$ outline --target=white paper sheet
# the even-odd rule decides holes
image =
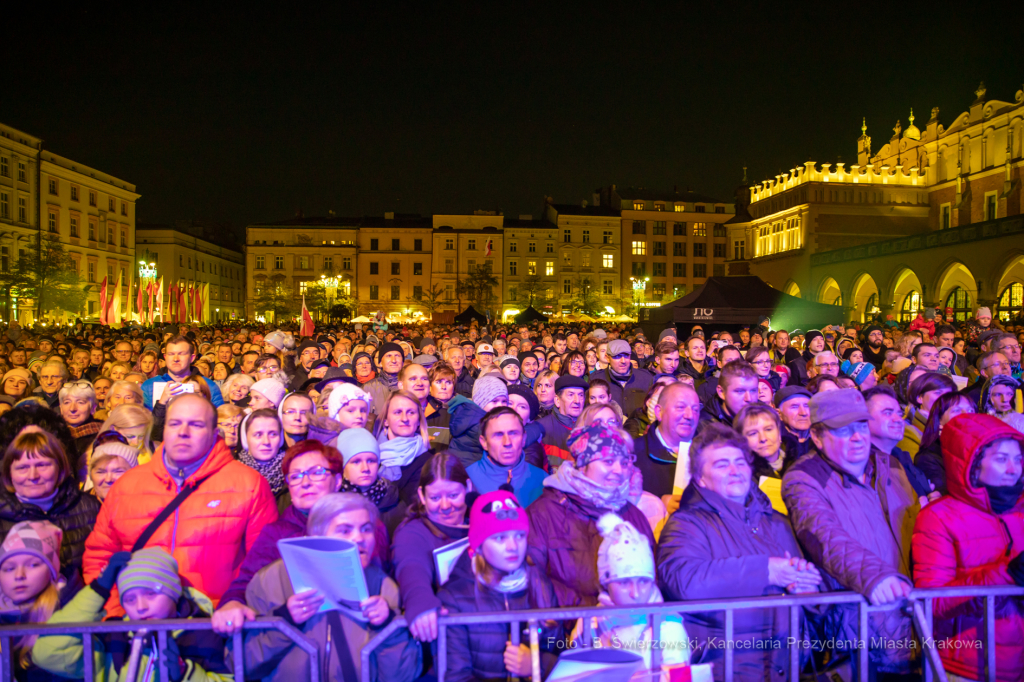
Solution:
[[[438,584],[443,585],[448,581],[458,560],[468,548],[469,541],[467,537],[440,547],[433,550],[434,560],[438,578]]]
[[[673,496],[681,496],[690,480],[690,460],[689,451],[691,442],[681,442],[680,444],[675,472],[673,491]]]
[[[561,654],[546,682],[568,682],[578,680],[591,680],[595,682],[627,682],[643,665],[643,658],[638,654],[624,649],[606,648],[595,648],[591,649],[579,649]]]
[[[369,597],[365,576],[360,561],[358,549],[355,544],[342,539],[325,537],[305,537],[278,540],[278,546],[295,594],[310,589],[316,589],[326,598],[319,611],[339,610],[356,619],[363,620],[360,604]]]

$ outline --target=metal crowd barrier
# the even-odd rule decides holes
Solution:
[[[869,682],[869,637],[868,614],[900,608],[908,610],[917,631],[927,663],[924,678],[925,682],[948,682],[932,633],[933,601],[938,598],[985,598],[985,635],[986,673],[988,682],[996,682],[995,619],[995,598],[1000,597],[1024,597],[1024,588],[1013,586],[914,589],[907,600],[884,606],[871,606],[861,595],[851,592],[821,593],[801,595],[678,602],[613,608],[603,607],[587,607],[463,614],[439,615],[436,669],[438,682],[444,682],[447,669],[447,627],[488,623],[510,623],[513,644],[518,645],[520,625],[524,621],[528,624],[533,663],[532,682],[541,682],[540,658],[537,638],[539,623],[546,620],[567,621],[583,618],[581,648],[590,647],[593,637],[591,617],[645,614],[652,617],[652,641],[656,638],[665,615],[725,611],[724,636],[725,643],[724,682],[733,682],[733,655],[734,613],[739,610],[789,608],[790,637],[800,637],[801,608],[810,606],[851,604],[858,607],[858,641],[865,644],[857,648],[859,682]],[[408,626],[402,616],[393,620],[362,648],[361,655],[362,682],[371,682],[369,661],[374,649],[398,628]],[[799,682],[801,647],[790,647],[790,682]],[[651,647],[652,673],[659,673],[661,665],[661,648]]]
[[[0,627],[0,682],[13,682],[14,678],[12,654],[12,642],[18,638],[27,635],[83,635],[83,649],[84,681],[91,682],[94,678],[93,635],[133,631],[138,631],[143,622],[123,620],[74,624],[66,623],[52,625],[40,624],[25,624]],[[298,630],[281,618],[275,617],[265,617],[244,624],[245,631],[276,629],[286,636],[309,655],[309,681],[319,682],[320,671],[318,649]],[[159,650],[164,651],[167,646],[167,633],[171,631],[212,629],[212,622],[208,619],[171,619],[144,621],[144,628],[157,636]],[[234,679],[244,682],[244,660],[243,631],[233,634],[233,645]],[[165,660],[161,655],[158,660],[159,682],[170,682]]]

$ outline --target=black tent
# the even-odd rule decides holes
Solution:
[[[756,326],[761,316],[769,316],[771,328],[791,330],[797,328],[806,330],[843,322],[844,312],[841,307],[814,302],[791,296],[773,288],[756,276],[708,278],[702,287],[682,298],[657,308],[649,309],[644,323],[654,331],[673,325],[683,334],[687,334],[692,326],[697,325],[712,329],[730,330],[745,326]]]
[[[454,321],[455,324],[468,324],[473,320],[477,320],[479,324],[483,325],[487,324],[487,320],[486,316],[476,311],[474,307],[470,305],[462,312],[455,316]]]
[[[527,324],[536,321],[545,321],[549,318],[537,310],[531,305],[520,313],[514,317],[514,322],[518,325]]]

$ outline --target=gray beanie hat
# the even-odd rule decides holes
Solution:
[[[473,402],[483,409],[491,402],[496,399],[503,396],[507,401],[508,391],[506,383],[501,379],[496,376],[490,375],[478,379],[474,384],[472,392],[472,398]]]

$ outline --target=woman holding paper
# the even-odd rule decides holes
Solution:
[[[465,519],[467,511],[466,496],[473,488],[465,469],[455,456],[442,452],[433,456],[422,469],[416,500],[410,508],[406,520],[399,526],[394,535],[392,559],[396,579],[401,587],[402,606],[413,637],[422,642],[433,642],[438,636],[437,617],[442,605],[436,594],[443,582],[438,576],[433,551],[447,545],[465,540],[467,533]],[[473,579],[464,553],[454,566],[451,579]]]
[[[350,493],[332,493],[321,498],[309,512],[307,536],[340,538],[356,545],[368,597],[360,603],[358,613],[341,610],[320,610],[326,599],[315,589],[294,593],[285,561],[277,561],[258,572],[246,590],[247,605],[261,616],[281,616],[302,631],[310,642],[318,646],[324,680],[361,680],[361,648],[399,612],[399,587],[373,560],[375,548],[375,527],[379,518],[376,507],[365,497]],[[245,678],[292,682],[308,677],[309,664],[308,655],[289,638],[276,630],[248,631],[245,638]],[[372,679],[390,682],[410,682],[421,674],[421,650],[405,629],[399,628],[372,652],[371,665],[377,674]]]
[[[499,490],[479,496],[473,504],[470,516],[468,552],[474,577],[473,581],[451,581],[441,589],[438,596],[451,614],[554,608],[556,601],[554,590],[543,571],[527,562],[527,538],[530,532],[530,524],[526,511],[511,492]],[[471,680],[504,680],[508,677],[529,677],[533,671],[528,631],[525,627],[515,643],[507,623],[498,623],[453,626],[448,629],[446,681],[463,682]],[[556,645],[562,641],[562,626],[554,621],[544,621],[539,634],[542,677],[549,673],[557,657]]]

